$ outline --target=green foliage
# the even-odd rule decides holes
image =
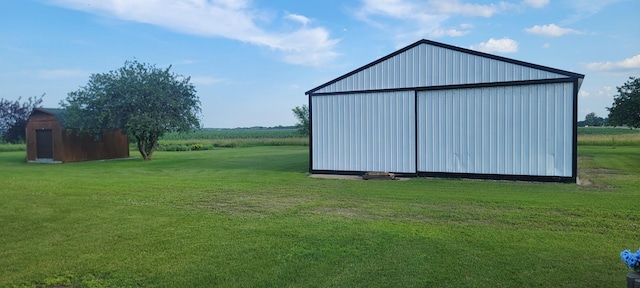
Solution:
[[[24,144],[15,144],[3,143],[5,144],[0,144],[0,152],[7,152],[22,151],[26,151],[26,145]]]
[[[56,284],[69,277],[73,287],[609,287],[623,284],[627,268],[619,259],[621,249],[637,246],[640,219],[638,213],[640,178],[640,147],[579,147],[579,176],[590,181],[590,185],[438,179],[412,179],[408,181],[360,181],[310,178],[305,171],[308,167],[308,147],[258,147],[181,153],[157,152],[152,164],[138,160],[85,162],[56,165],[23,164],[24,152],[0,153],[0,240],[0,287],[41,285],[46,280]]]
[[[193,143],[195,144],[191,144],[191,150],[194,151],[203,150],[203,145],[199,143]]]
[[[25,130],[27,121],[33,110],[38,107],[43,101],[44,93],[39,97],[29,97],[26,102],[20,103],[21,98],[15,101],[11,101],[3,99],[0,99],[0,127],[1,141],[9,143],[23,143],[25,140]]]
[[[308,138],[299,137],[297,138],[250,138],[228,139],[210,139],[206,140],[198,139],[176,140],[159,140],[157,151],[186,151],[209,150],[216,148],[236,148],[245,147],[268,146],[308,146]],[[193,141],[200,141],[203,143],[196,143],[202,147],[194,149],[194,145]]]
[[[210,150],[214,148],[214,145],[208,144],[195,143],[182,141],[160,141],[157,148],[157,151],[197,151]]]
[[[50,277],[45,279],[43,283],[43,286],[48,287],[68,287],[72,285],[72,283],[73,277],[69,275],[61,275],[63,276]]]
[[[248,129],[238,128],[236,129],[206,129],[183,133],[179,133],[173,132],[167,133],[161,137],[161,140],[178,140],[201,139],[207,139],[211,140],[218,139],[252,139],[275,138],[298,138],[300,136],[295,129]]]
[[[200,102],[196,94],[195,88],[190,82],[190,78],[175,74],[170,72],[171,66],[165,69],[156,68],[152,65],[140,63],[134,60],[125,62],[124,66],[115,71],[107,73],[91,75],[89,82],[86,86],[76,91],[69,93],[66,102],[60,103],[67,111],[64,121],[65,126],[79,129],[83,131],[90,131],[114,128],[122,129],[136,140],[138,150],[145,160],[150,160],[153,153],[157,146],[158,139],[168,132],[187,132],[200,126],[198,117]]]
[[[603,126],[605,123],[605,119],[601,117],[598,117],[593,111],[585,116],[585,121],[582,123],[586,126]]]
[[[614,95],[614,101],[611,107],[607,108],[609,112],[609,118],[608,125],[617,126],[626,126],[636,128],[640,128],[640,78],[630,77],[628,81],[621,86],[617,87],[618,95]]]
[[[306,104],[301,106],[297,106],[294,108],[292,110],[295,116],[298,120],[298,122],[296,126],[301,135],[305,136],[309,136],[310,134],[310,127],[309,110]]]

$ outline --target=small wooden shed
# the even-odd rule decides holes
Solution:
[[[123,158],[129,158],[129,145],[127,135],[118,130],[104,130],[100,133],[80,133],[69,127],[63,127],[62,120],[65,110],[63,109],[55,109],[35,108],[27,121],[26,128],[27,162],[54,162],[58,163]]]

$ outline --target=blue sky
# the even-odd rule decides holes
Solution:
[[[0,7],[0,98],[12,100],[45,94],[44,106],[54,108],[71,92],[86,84],[90,75],[117,69],[126,61],[134,59],[161,67],[172,65],[172,72],[191,77],[202,103],[202,126],[227,128],[257,126],[291,125],[296,122],[290,109],[308,103],[304,92],[417,41],[426,39],[587,75],[579,95],[579,121],[590,111],[604,118],[617,90],[630,76],[640,77],[640,39],[638,35],[640,0],[525,0],[521,1],[397,0],[312,1],[191,0],[2,0]]]

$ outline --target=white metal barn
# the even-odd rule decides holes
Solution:
[[[380,59],[308,91],[311,129],[310,150],[310,172],[329,174],[362,174],[368,172],[392,172],[402,175],[546,181],[575,182],[577,175],[577,97],[584,75],[497,56],[426,40],[421,40]]]

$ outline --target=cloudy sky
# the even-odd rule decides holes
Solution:
[[[640,39],[638,35],[640,4],[639,0],[531,0],[515,1],[413,0],[289,1],[213,0],[2,0],[0,6],[0,98],[12,100],[45,94],[44,106],[54,108],[71,92],[86,84],[90,75],[117,69],[126,61],[134,59],[161,67],[172,65],[172,72],[191,77],[202,103],[202,120],[204,127],[235,127],[291,125],[296,122],[290,109],[308,102],[304,92],[419,40],[426,39],[587,75],[579,96],[579,120],[591,111],[605,118],[617,89],[631,76],[640,76]]]

